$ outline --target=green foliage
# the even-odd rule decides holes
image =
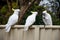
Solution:
[[[6,5],[2,6],[2,8],[0,10],[0,24],[5,24],[6,22],[6,17],[5,17],[8,9],[7,5]]]
[[[18,7],[16,2],[13,2],[12,4],[12,8],[17,8]]]
[[[7,10],[7,5],[5,5],[1,8],[0,13],[5,14],[6,14]]]
[[[60,25],[60,21],[59,18],[56,17],[58,16],[51,14],[53,23],[53,25]]]

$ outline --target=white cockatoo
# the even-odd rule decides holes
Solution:
[[[45,24],[46,25],[52,25],[52,19],[50,14],[46,12],[48,11],[45,11],[47,10],[43,11],[42,16],[43,21]]]
[[[24,31],[27,31],[30,26],[36,21],[36,17],[38,13],[39,12],[32,12],[31,10],[32,15],[31,15],[27,17],[24,29]]]
[[[12,7],[13,12],[14,11],[13,15],[10,16],[6,25],[6,29],[5,27],[6,32],[9,32],[11,28],[11,26],[17,23],[18,21],[18,17],[20,10],[21,9],[13,9]]]

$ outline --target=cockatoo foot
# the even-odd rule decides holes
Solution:
[[[28,28],[24,28],[24,31],[28,31]]]

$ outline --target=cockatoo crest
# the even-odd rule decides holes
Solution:
[[[31,11],[32,14],[38,14],[38,12],[35,12]]]
[[[13,12],[15,9],[12,8]]]
[[[46,9],[44,12],[43,10],[43,13],[47,13]]]
[[[19,9],[14,9],[12,8],[13,11],[18,12],[21,10]]]

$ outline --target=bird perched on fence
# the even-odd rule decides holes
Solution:
[[[52,19],[50,14],[46,12],[48,11],[45,11],[47,10],[43,11],[42,16],[43,21],[45,24],[46,25],[52,25]]]
[[[18,17],[20,10],[21,9],[13,9],[13,8],[11,9],[15,12],[9,17],[7,24],[6,25],[6,29],[5,27],[6,32],[9,32],[11,28],[11,26],[17,23],[18,21]]]
[[[31,13],[33,13],[33,14],[27,17],[24,29],[24,31],[27,31],[30,26],[36,21],[36,17],[38,13],[39,12],[33,12],[31,10]]]

